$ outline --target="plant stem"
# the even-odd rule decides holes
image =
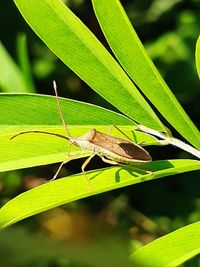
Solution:
[[[169,136],[166,135],[162,133],[155,130],[154,130],[142,125],[137,125],[135,128],[135,129],[146,133],[160,138],[165,141],[165,144],[170,144],[179,148],[191,154],[200,159],[200,151],[188,144],[187,144],[180,140],[176,138]],[[162,145],[163,145],[162,141],[160,141]]]

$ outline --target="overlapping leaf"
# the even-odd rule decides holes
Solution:
[[[155,106],[158,110],[172,126],[190,142],[200,150],[200,133],[192,122],[179,103],[161,76],[148,55],[130,22],[119,1],[115,0],[106,1],[102,0],[92,0],[95,12],[101,27],[107,39],[107,40],[116,56],[123,67],[129,75],[143,92]]]
[[[15,0],[15,3],[26,20],[36,33],[57,56],[99,94],[125,114],[136,121],[140,123],[159,130],[164,130],[163,125],[149,105],[123,70],[98,40],[80,20],[59,0],[45,0],[41,1],[33,0],[26,1],[22,0]]]

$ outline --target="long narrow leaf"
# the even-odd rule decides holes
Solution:
[[[93,190],[89,189],[83,174],[80,174],[57,180],[49,183],[44,184],[19,195],[10,201],[0,209],[0,228],[3,228],[23,219],[36,214],[69,202],[96,194],[134,184],[150,180],[183,172],[200,169],[200,162],[192,160],[172,160],[170,161],[155,161],[144,166],[144,169],[154,171],[150,174],[140,175],[135,171],[134,167],[128,166],[123,168],[119,167],[114,167],[88,172],[87,175],[90,180]]]
[[[196,56],[195,54],[196,58],[196,64],[197,72],[199,76],[200,79],[200,37],[199,35],[196,45]]]
[[[37,134],[28,134],[20,136],[12,140],[8,140],[16,133],[29,130],[41,130],[66,135],[59,113],[55,97],[38,95],[18,94],[0,94],[0,124],[1,128],[0,137],[0,145],[1,149],[0,158],[0,171],[10,170],[47,164],[66,160],[67,154],[69,150],[69,141],[54,136]],[[82,102],[61,98],[60,101],[66,121],[72,135],[78,137],[92,129],[95,128],[106,133],[112,124],[119,125],[121,129],[129,135],[134,141],[134,137],[131,132],[134,123],[129,119],[119,114],[94,105],[87,104]],[[152,142],[154,138],[139,133],[135,135],[135,141],[140,142]],[[80,150],[75,146],[71,146],[71,155],[77,154]],[[117,136],[124,137],[118,132],[113,130],[110,134]],[[78,156],[84,158],[85,153]]]
[[[107,1],[101,0],[92,0],[95,11],[96,14],[102,29],[113,51],[120,62],[129,75],[148,98],[171,125],[191,143],[199,149],[200,149],[200,133],[185,112],[161,76],[151,60],[133,28],[127,16],[118,0],[111,0]]]
[[[79,19],[63,4],[61,0],[45,0],[41,1],[33,0],[15,0],[15,3],[26,20],[36,33],[57,56],[89,85],[102,96],[120,110],[131,118],[140,123],[159,130],[164,129],[162,124],[148,104],[122,69],[118,64],[97,39]]]
[[[31,69],[30,62],[28,54],[27,43],[27,39],[25,34],[19,34],[17,37],[17,51],[18,59],[21,69],[22,72],[27,85],[27,87],[30,93],[34,93],[36,90],[35,86],[34,85]]]
[[[177,230],[154,241],[138,250],[130,256],[139,266],[148,267],[158,267],[162,266],[171,267],[179,266],[189,259],[200,253],[200,221],[181,228]]]

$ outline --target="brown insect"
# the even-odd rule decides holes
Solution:
[[[10,138],[11,140],[22,134],[34,133],[43,134],[53,135],[68,140],[70,144],[77,146],[83,150],[90,151],[92,154],[85,161],[82,165],[81,168],[88,183],[90,189],[92,189],[90,182],[85,172],[85,168],[93,157],[97,155],[105,162],[114,165],[121,164],[129,164],[138,165],[146,162],[150,162],[152,159],[148,152],[143,148],[139,145],[132,142],[117,126],[112,125],[129,139],[129,140],[122,138],[115,137],[110,135],[111,127],[110,128],[108,134],[103,133],[94,129],[91,130],[85,134],[80,137],[75,137],[71,136],[66,123],[64,119],[63,113],[61,108],[58,96],[57,89],[55,81],[53,83],[57,102],[62,122],[67,134],[67,136],[55,133],[48,132],[42,131],[32,130],[20,132]],[[77,155],[68,158],[66,161],[62,162],[52,180],[56,179],[60,170],[64,164],[77,157]]]

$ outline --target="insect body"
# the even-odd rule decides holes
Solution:
[[[114,162],[119,163],[132,164],[138,164],[150,161],[152,160],[148,152],[140,146],[136,144],[134,144],[128,140],[122,138],[114,137],[104,133],[100,132],[95,129],[92,129],[87,133],[79,138],[75,137],[70,137],[69,140],[71,143],[85,150],[89,150],[102,158],[106,157]]]
[[[75,137],[71,136],[66,124],[64,118],[61,107],[59,101],[55,81],[54,86],[58,106],[63,124],[68,136],[63,135],[55,133],[34,130],[26,131],[18,133],[9,139],[13,139],[20,135],[25,134],[29,134],[33,133],[53,135],[68,140],[72,144],[77,146],[84,150],[90,151],[92,153],[90,157],[86,159],[81,168],[86,178],[90,188],[92,188],[90,183],[85,173],[85,168],[91,159],[97,154],[104,162],[111,164],[116,165],[120,163],[127,164],[132,164],[136,165],[147,162],[150,162],[152,159],[148,152],[145,149],[129,140],[112,136],[93,129],[88,132],[80,137]],[[52,180],[56,178],[59,172],[63,165],[76,157],[77,156],[70,157],[61,164],[58,170],[54,176]],[[121,130],[117,128],[119,127],[113,126],[117,129],[121,132]]]

